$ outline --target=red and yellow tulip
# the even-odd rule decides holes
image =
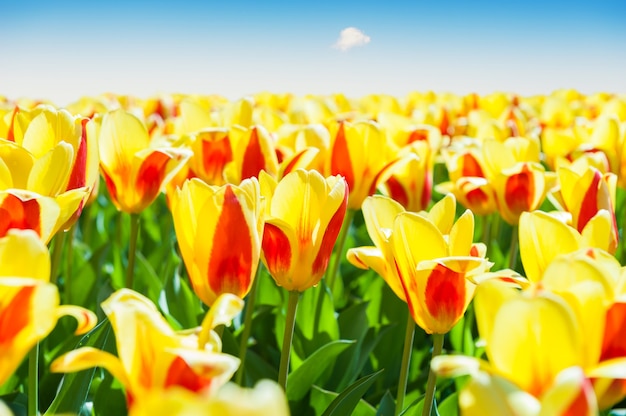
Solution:
[[[61,316],[72,315],[79,322],[75,334],[87,333],[95,324],[98,318],[92,312],[76,306],[60,305],[59,293],[56,286],[50,282],[50,260],[47,248],[32,230],[14,230],[0,239],[0,386],[4,383],[14,372],[31,349],[52,331]]]
[[[331,135],[330,155],[327,164],[327,172],[333,175],[341,175],[345,178],[349,191],[348,209],[358,210],[367,196],[374,194],[378,186],[384,182],[393,173],[393,169],[399,160],[393,153],[385,135],[381,131],[376,123],[367,121],[353,122],[342,121],[332,125],[330,129]]]
[[[226,182],[236,184],[240,183],[242,180],[254,177],[258,177],[260,172],[264,171],[273,177],[277,176],[279,168],[274,141],[267,130],[261,126],[253,126],[249,128],[245,128],[238,126],[233,126],[230,130],[230,137],[233,155],[232,161],[226,164],[224,172]]]
[[[276,283],[290,291],[303,291],[317,284],[325,272],[346,212],[348,197],[348,188],[343,177],[338,175],[325,178],[318,172],[299,169],[287,175],[277,183],[268,175],[261,175],[260,181],[262,193],[267,199],[266,220],[262,243],[262,259]]]
[[[203,324],[203,330],[199,335],[195,333],[176,333],[169,325],[151,301],[138,293],[128,289],[123,289],[116,292],[102,303],[102,307],[110,321],[116,337],[118,358],[107,352],[90,347],[82,347],[69,352],[56,359],[51,365],[52,372],[72,372],[98,366],[106,369],[121,382],[126,390],[129,407],[138,402],[151,393],[164,392],[170,388],[179,387],[194,392],[213,393],[229,379],[238,367],[239,359],[222,353],[218,336],[209,334],[215,325],[227,323],[242,309],[243,301],[233,295],[224,295],[215,302]]]
[[[142,121],[132,114],[120,109],[109,112],[103,118],[99,136],[99,145],[101,160],[100,166],[112,201],[119,210],[130,213],[140,213],[156,199],[162,188],[190,156],[190,152],[182,149],[165,146],[152,147],[150,137],[146,128]]]
[[[248,293],[252,284],[259,261],[264,222],[259,183],[253,178],[243,181],[239,186],[227,184],[221,187],[211,186],[198,179],[187,180],[181,188],[170,194],[170,204],[179,245],[194,291],[206,305],[211,305],[223,293],[231,293],[242,298]]]

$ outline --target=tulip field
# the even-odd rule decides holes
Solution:
[[[232,101],[218,95],[166,94],[144,97],[109,94],[81,98],[63,108],[47,101],[0,96],[0,415],[296,415],[301,416],[494,415],[626,415],[626,95],[607,93],[588,94],[564,88],[545,95],[525,96],[512,93],[468,94],[413,92],[401,97],[377,94],[360,97],[259,93]]]

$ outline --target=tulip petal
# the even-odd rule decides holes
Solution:
[[[113,377],[120,381],[127,390],[130,390],[131,385],[126,372],[120,360],[112,354],[92,347],[82,347],[71,351],[59,357],[51,363],[50,370],[57,373],[61,372],[65,373],[74,372],[96,367],[102,367],[109,371]]]
[[[34,230],[28,230],[10,229],[7,233],[6,237],[0,239],[0,276],[28,277],[44,281],[50,281],[50,256],[47,248],[40,239]]]
[[[219,325],[229,325],[232,319],[240,313],[244,305],[244,301],[237,296],[229,293],[224,293],[217,298],[203,320],[202,325],[202,330],[199,336],[198,343],[199,349],[204,349],[205,344],[208,342],[208,333]]]
[[[575,230],[546,213],[538,210],[531,213],[523,213],[520,218],[519,229],[519,238],[520,254],[527,278],[532,282],[539,282],[547,266],[557,255],[575,251],[579,248],[580,236]]]
[[[55,196],[66,190],[68,183],[74,158],[74,150],[70,144],[61,141],[48,152],[35,161],[29,176],[27,185],[27,189],[40,194],[48,196]]]
[[[81,307],[70,305],[62,305],[57,308],[57,313],[59,317],[64,316],[71,316],[76,319],[78,324],[76,329],[74,333],[76,335],[81,335],[86,333],[95,327],[97,323],[97,316],[91,311]]]

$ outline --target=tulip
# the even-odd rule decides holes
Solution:
[[[260,178],[262,194],[267,198],[266,220],[262,243],[262,259],[270,274],[278,285],[289,291],[289,296],[278,380],[281,387],[286,388],[292,338],[298,301],[300,292],[318,284],[325,272],[336,240],[342,225],[348,201],[348,189],[345,179],[339,175],[326,178],[316,171],[298,170],[288,174],[278,183],[268,175],[262,174]]]
[[[229,130],[226,128],[213,128],[201,130],[192,136],[191,148],[193,152],[193,156],[188,160],[188,165],[192,175],[201,179],[211,185],[221,185],[225,184],[223,171],[227,163],[231,162],[233,157],[231,143],[229,137]]]
[[[268,175],[261,175],[261,189],[268,202],[265,229],[262,242],[262,259],[268,270],[278,285],[288,290],[301,292],[313,286],[317,285],[326,270],[331,253],[345,215],[348,197],[348,190],[345,180],[339,175],[325,178],[316,171],[307,171],[299,169],[287,175],[278,184]]]
[[[263,231],[263,208],[259,185],[256,178],[245,180],[238,186],[228,184],[221,187],[210,186],[198,179],[192,179],[184,183],[181,189],[176,190],[171,196],[171,209],[176,233],[181,251],[194,291],[203,302],[210,306],[222,293],[231,293],[242,298],[248,293],[253,282],[259,261]]]
[[[11,126],[7,133],[7,140],[0,140],[0,189],[18,188],[36,192],[42,195],[54,197],[66,191],[84,187],[93,188],[98,179],[98,149],[93,136],[89,132],[91,123],[89,119],[71,115],[67,110],[57,110],[49,106],[41,105],[29,111],[16,107],[14,111]]]
[[[611,173],[604,174],[580,160],[581,163],[575,163],[568,167],[563,167],[558,170],[559,188],[553,192],[553,196],[560,208],[570,213],[572,217],[572,226],[581,233],[592,218],[601,210],[605,210],[611,215],[613,224],[609,251],[614,253],[618,242],[618,232],[614,209],[615,205],[617,176]]]
[[[432,191],[434,156],[427,142],[419,141],[410,145],[398,154],[408,156],[404,160],[382,186],[385,194],[396,200],[409,211],[416,212],[427,209],[430,202]]]
[[[348,208],[352,210],[359,210],[365,198],[375,192],[377,187],[385,181],[393,171],[399,159],[392,154],[389,144],[377,124],[370,122],[340,122],[331,127],[331,149],[327,169],[332,175],[340,175],[344,176],[350,192],[348,204]]]
[[[498,210],[495,190],[487,177],[487,170],[480,147],[476,142],[463,142],[457,146],[442,152],[449,175],[450,181],[437,184],[434,189],[443,194],[452,193],[462,205],[478,215],[488,215]]]
[[[230,132],[230,137],[233,155],[233,160],[225,165],[224,175],[227,183],[237,184],[246,179],[259,176],[260,171],[264,171],[272,176],[277,176],[279,168],[274,142],[265,128],[261,126],[254,126],[249,128],[245,128],[238,126],[232,126]]]
[[[150,138],[145,126],[138,118],[123,110],[116,110],[106,114],[103,119],[99,137],[99,145],[101,160],[101,170],[111,197],[112,201],[118,210],[133,214],[140,213],[156,199],[162,188],[184,163],[191,154],[186,150],[169,147],[151,147]]]
[[[164,392],[171,388],[180,387],[191,391],[211,394],[228,380],[237,368],[239,362],[237,358],[221,353],[221,345],[217,336],[210,330],[216,325],[229,322],[242,309],[242,301],[233,295],[224,295],[215,302],[203,325],[203,332],[199,335],[192,333],[181,334],[174,331],[149,299],[129,289],[120,289],[102,303],[102,307],[110,321],[116,337],[118,357],[106,352],[90,347],[82,347],[69,352],[56,359],[51,365],[52,372],[73,372],[97,366],[105,368],[120,381],[126,390],[128,404],[131,411],[135,400],[139,401],[151,393]],[[202,334],[210,331],[209,337]]]
[[[13,229],[0,239],[0,386],[13,374],[29,351],[52,331],[60,317],[70,315],[77,319],[78,325],[75,331],[76,335],[85,333],[95,326],[97,318],[92,312],[79,307],[66,305],[60,306],[59,294],[56,286],[50,283],[50,258],[47,248],[34,231]]]
[[[585,227],[581,233],[555,216],[541,211],[536,211],[521,214],[519,225],[519,241],[520,255],[527,278],[532,282],[538,282],[542,277],[547,267],[558,255],[570,253],[582,248],[599,248],[608,251],[611,239],[612,221],[607,211],[601,210]]]

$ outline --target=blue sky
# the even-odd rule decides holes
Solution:
[[[130,4],[115,0],[106,3],[36,0],[26,3],[12,2],[4,7],[0,36],[0,94],[12,97],[50,98],[61,106],[81,96],[107,92],[136,94],[143,97],[162,92],[217,93],[233,98],[260,91],[326,94],[340,92],[352,97],[379,92],[402,96],[411,91],[449,91],[454,93],[508,91],[524,94],[547,93],[557,88],[572,87],[586,93],[601,91],[626,93],[626,2],[614,0],[593,2],[559,1],[492,2],[482,1],[343,2],[221,1],[141,1]],[[354,26],[369,37],[369,43],[343,51],[332,47],[343,29]]]

